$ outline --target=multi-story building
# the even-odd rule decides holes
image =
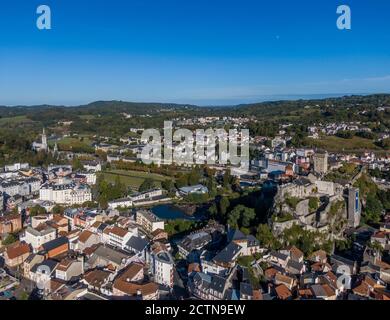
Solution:
[[[23,181],[28,185],[29,193],[30,194],[35,194],[39,192],[41,184],[41,180],[37,178],[33,177],[31,177]]]
[[[53,184],[47,183],[42,186],[40,190],[40,200],[47,201],[51,201],[58,204],[68,204],[66,205],[82,204],[89,201],[92,201],[92,193],[90,187],[87,185],[79,184],[77,185],[73,183],[67,184]]]
[[[22,228],[22,220],[20,215],[18,214],[10,214],[12,215],[8,215],[0,217],[0,235],[14,233],[20,231]]]
[[[29,164],[27,163],[15,163],[11,165],[6,165],[4,168],[5,172],[13,172],[21,170],[28,170],[29,168]]]
[[[193,277],[189,279],[189,285],[188,285],[190,293],[195,297],[202,300],[223,300],[225,297],[229,282],[228,283],[227,279],[217,275],[210,275],[199,272],[197,272]]]
[[[22,238],[25,242],[31,245],[35,253],[39,250],[42,245],[55,239],[57,235],[55,229],[51,227],[46,224],[42,224],[35,228],[35,229],[31,227],[30,226],[26,228],[25,234]]]
[[[130,264],[123,273],[118,277],[117,277],[113,283],[113,295],[120,297],[124,296],[133,297],[144,300],[157,300],[159,297],[159,287],[156,283],[150,282],[140,282],[143,277],[143,266],[136,264]]]
[[[108,244],[114,247],[117,247],[123,249],[126,247],[126,243],[130,240],[131,237],[136,235],[137,231],[134,232],[134,233],[122,228],[115,226],[111,228],[110,228],[108,232]]]
[[[151,190],[131,195],[131,198],[133,202],[136,201],[145,200],[151,198],[158,197],[163,195],[163,193],[162,189],[153,189]]]
[[[12,245],[6,249],[4,254],[5,264],[9,267],[13,268],[23,264],[30,254],[30,247],[28,244],[21,242],[22,243],[17,243],[13,245]]]
[[[150,266],[151,264],[151,271],[154,276],[154,281],[159,284],[172,288],[173,286],[173,282],[174,262],[172,257],[170,253],[161,246],[157,244],[151,248],[151,256],[150,254],[151,261]]]
[[[120,199],[114,200],[109,202],[108,205],[110,209],[125,208],[127,208],[132,207],[133,203],[133,202],[132,198],[122,198],[124,199]]]
[[[76,259],[66,258],[61,261],[57,267],[55,271],[55,274],[56,278],[65,281],[70,281],[73,277],[77,277],[83,274],[84,272],[84,266],[83,259],[82,257],[78,259]]]
[[[291,171],[295,172],[295,164],[294,164],[290,162],[279,161],[279,160],[266,159],[265,164],[265,168],[266,172],[270,173],[277,172],[281,172],[286,173],[286,171]]]
[[[164,230],[164,221],[156,216],[152,212],[144,210],[138,210],[136,214],[136,223],[140,225],[145,231],[151,233],[158,229]]]
[[[188,261],[196,260],[199,256],[202,249],[212,241],[212,237],[208,232],[201,231],[189,235],[184,238],[177,246],[180,254],[183,258],[190,260]]]
[[[98,172],[102,171],[102,167],[100,162],[98,161],[82,161],[82,164],[85,170],[90,171]]]
[[[82,208],[69,208],[64,211],[64,218],[66,218],[69,222],[70,228],[73,229],[76,227],[87,228],[91,227],[94,223],[101,220],[101,216],[93,210],[86,210]]]
[[[5,181],[1,183],[0,184],[0,191],[4,194],[10,197],[17,196],[15,195],[20,194],[21,188],[20,183],[17,181]]]

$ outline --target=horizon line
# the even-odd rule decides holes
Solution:
[[[247,105],[261,103],[285,101],[318,100],[357,96],[386,95],[390,95],[390,92],[377,92],[375,93],[328,93],[306,94],[286,94],[264,95],[258,96],[258,98],[250,98],[242,99],[244,98],[218,99],[187,99],[187,102],[173,100],[171,101],[162,99],[161,101],[149,101],[145,100],[143,101],[116,99],[104,99],[90,100],[89,102],[69,104],[63,103],[38,103],[27,105],[29,104],[0,104],[0,107],[13,108],[20,108],[24,107],[28,108],[41,107],[63,107],[74,108],[86,106],[96,103],[103,102],[116,102],[140,104],[166,104],[200,107],[231,107],[243,105]],[[214,100],[216,101],[231,100],[231,103],[216,103],[199,103],[202,101],[210,101]],[[198,104],[194,102],[198,100]],[[238,100],[237,101],[233,103],[234,100]]]

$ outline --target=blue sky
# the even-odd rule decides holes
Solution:
[[[6,0],[0,4],[0,105],[37,104],[41,103],[74,105],[99,100],[154,101],[206,104],[231,104],[289,97],[297,97],[315,95],[390,92],[390,0],[295,0],[275,0],[271,1],[253,0],[93,0]],[[336,7],[342,4],[350,5],[352,12],[352,31],[341,31],[336,28]],[[36,8],[42,4],[50,5],[52,12],[52,31],[39,31],[36,27]]]

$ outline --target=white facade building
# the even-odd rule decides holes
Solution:
[[[122,249],[126,247],[127,242],[129,241],[131,237],[139,235],[138,234],[138,229],[127,230],[116,226],[114,226],[109,230],[108,235],[108,244],[114,247],[118,247]]]
[[[158,229],[164,230],[165,225],[163,220],[159,218],[151,212],[150,211],[142,210],[138,210],[136,214],[136,223],[142,227],[146,232],[151,233]]]
[[[151,261],[152,273],[154,276],[154,281],[159,284],[172,288],[173,286],[173,282],[174,262],[172,257],[169,252],[163,250],[159,250],[159,251],[151,253]]]
[[[39,199],[45,201],[51,201],[58,204],[68,204],[66,205],[82,204],[89,201],[92,201],[92,193],[90,188],[86,185],[70,183],[71,184],[62,184],[58,185],[52,184],[46,184],[41,187],[40,192]]]
[[[37,252],[42,245],[46,243],[55,239],[56,239],[56,230],[46,225],[42,225],[42,227],[38,227],[35,229],[31,227],[27,227],[26,231],[25,232],[25,236],[21,240],[31,245],[35,253],[36,252]]]
[[[5,172],[12,172],[22,170],[28,170],[29,168],[29,164],[27,163],[17,163],[10,165],[6,165],[4,168]]]

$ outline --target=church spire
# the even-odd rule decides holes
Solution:
[[[48,150],[47,137],[46,135],[45,128],[43,128],[42,137],[42,149],[46,151]]]

